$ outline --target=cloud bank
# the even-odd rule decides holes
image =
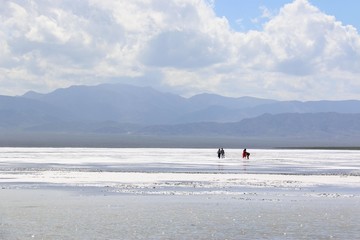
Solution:
[[[21,94],[29,90],[48,92],[56,88],[82,84],[92,85],[107,82],[133,83],[152,86],[187,95],[203,92],[212,92],[230,96],[242,96],[247,95],[267,98],[311,100],[322,99],[360,99],[360,35],[354,27],[344,25],[334,17],[327,15],[306,0],[298,0],[283,6],[277,14],[271,16],[260,31],[237,32],[230,28],[226,18],[216,16],[212,6],[217,2],[202,0],[131,0],[84,0],[80,1],[66,0],[55,1],[47,0],[4,0],[0,12],[0,94],[9,95]]]

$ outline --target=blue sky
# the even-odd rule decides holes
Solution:
[[[105,83],[121,83],[145,86],[186,96],[207,92],[233,97],[250,96],[283,100],[312,100],[327,99],[331,100],[360,99],[360,43],[358,10],[360,1],[354,0],[176,0],[101,0],[4,0],[0,9],[0,95],[21,95],[31,90],[44,93],[74,85],[95,85]]]
[[[261,28],[262,23],[266,22],[267,18],[261,18],[264,8],[269,10],[270,13],[276,14],[286,4],[294,2],[290,0],[215,0],[214,5],[214,10],[219,17],[224,16],[228,19],[230,26],[236,31],[257,30]],[[358,12],[360,11],[360,1],[356,0],[309,0],[310,3],[318,8],[326,14],[335,16],[337,20],[346,25],[352,25],[359,30],[360,28],[360,21]],[[260,22],[253,22],[256,18]]]

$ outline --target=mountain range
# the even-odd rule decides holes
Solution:
[[[102,84],[95,86],[72,86],[68,88],[59,89],[47,94],[29,92],[21,96],[0,96],[0,132],[4,136],[16,136],[20,138],[24,136],[51,136],[51,134],[66,134],[70,136],[75,134],[108,135],[123,137],[135,136],[178,137],[194,137],[202,139],[211,138],[222,138],[273,139],[296,142],[300,139],[304,145],[309,139],[314,141],[310,144],[315,145],[317,140],[319,146],[331,140],[332,145],[352,145],[360,144],[360,101],[356,100],[336,101],[281,101],[249,97],[234,98],[204,93],[188,98],[173,94],[158,91],[150,87],[141,87],[119,84]],[[6,145],[6,137],[0,140],[0,145]]]

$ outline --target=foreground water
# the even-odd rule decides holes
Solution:
[[[360,202],[354,198],[350,199],[319,198],[313,199],[283,199],[279,201],[266,201],[258,199],[252,199],[246,200],[234,197],[212,196],[168,196],[158,195],[154,196],[144,195],[140,196],[128,195],[78,195],[74,193],[38,190],[5,190],[6,198],[13,200],[2,202],[0,221],[0,239],[116,239],[358,239],[359,229],[360,212],[358,207]]]
[[[359,221],[360,217],[360,152],[343,150],[251,150],[251,159],[245,160],[241,158],[241,149],[226,149],[226,158],[217,159],[216,149],[113,149],[31,148],[0,148],[0,239],[266,239],[357,239],[360,231]]]

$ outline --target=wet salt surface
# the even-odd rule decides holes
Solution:
[[[260,198],[248,196],[249,200],[239,197],[231,197],[216,195],[206,196],[202,195],[198,196],[130,195],[94,195],[84,192],[80,196],[78,192],[67,191],[3,189],[0,194],[13,201],[6,201],[0,206],[0,239],[152,239],[357,239],[360,230],[359,223],[360,218],[359,199],[341,199],[327,198],[295,199],[291,197],[284,198],[280,201],[272,201]]]
[[[141,196],[127,195],[93,195],[89,193],[82,195],[69,191],[65,192],[50,190],[2,190],[2,194],[6,194],[6,199],[12,199],[12,202],[6,201],[1,205],[0,230],[0,239],[358,239],[360,212],[358,199],[335,199],[331,198],[305,199],[296,200],[291,198],[280,201],[265,201],[259,198],[248,201],[237,197],[230,198],[218,195],[206,196],[153,196],[145,195]]]
[[[268,150],[256,149],[251,151],[251,159],[245,160],[241,158],[242,149],[232,149],[226,150],[226,158],[220,159],[216,157],[216,149],[109,149],[77,148],[0,148],[0,169],[31,170],[66,170],[132,172],[191,172],[195,173],[199,172],[232,173],[276,173],[299,174],[349,174],[360,175],[360,151],[344,150]]]
[[[241,157],[241,149],[226,150],[226,158],[218,160],[215,149],[138,149],[0,148],[0,239],[357,239],[360,228],[358,223],[360,219],[360,152],[341,150],[251,150],[251,159],[245,161]]]
[[[324,192],[347,194],[358,193],[360,188],[360,151],[338,150],[264,150],[258,149],[251,151],[251,159],[241,159],[241,149],[234,149],[226,150],[226,158],[218,159],[216,155],[216,149],[99,149],[77,148],[0,148],[0,183],[3,188],[35,188],[51,186],[64,186],[97,187],[111,192],[139,194],[172,194],[183,195],[206,194],[241,194],[247,191],[279,191]]]

